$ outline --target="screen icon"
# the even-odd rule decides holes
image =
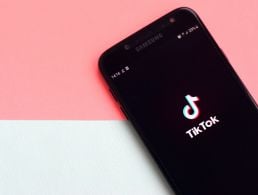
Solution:
[[[185,118],[186,116],[186,118],[191,120],[197,118],[199,114],[199,110],[195,102],[199,100],[200,99],[196,96],[186,95],[185,98],[189,105],[185,105],[183,109],[183,114]]]

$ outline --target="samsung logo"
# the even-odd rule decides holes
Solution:
[[[139,52],[144,49],[158,41],[163,38],[163,34],[162,33],[158,33],[158,34],[151,38],[147,40],[141,44],[136,47],[135,48],[136,51]]]

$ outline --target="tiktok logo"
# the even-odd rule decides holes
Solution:
[[[189,104],[190,105],[185,105],[183,109],[183,115],[188,119],[192,119],[190,120],[197,118],[199,114],[199,110],[195,102],[199,100],[200,99],[196,96],[186,95],[185,98]]]

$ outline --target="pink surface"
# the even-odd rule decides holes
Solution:
[[[1,68],[0,77],[0,119],[120,119],[124,118],[108,92],[105,85],[98,72],[97,63],[98,57],[104,50],[155,19],[175,8],[182,6],[188,6],[196,10],[230,60],[233,66],[256,100],[258,100],[258,0],[210,1],[195,0],[191,1],[176,1],[166,0],[162,1],[146,0],[139,1],[125,0],[94,1],[80,0],[46,0],[42,1],[24,0],[1,0],[0,5],[0,64]]]

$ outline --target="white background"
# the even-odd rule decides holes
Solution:
[[[125,194],[132,195],[160,195],[173,194],[165,180],[136,133],[127,121],[19,121],[6,120],[8,121],[0,121],[0,195],[7,195],[100,195],[117,195]]]

